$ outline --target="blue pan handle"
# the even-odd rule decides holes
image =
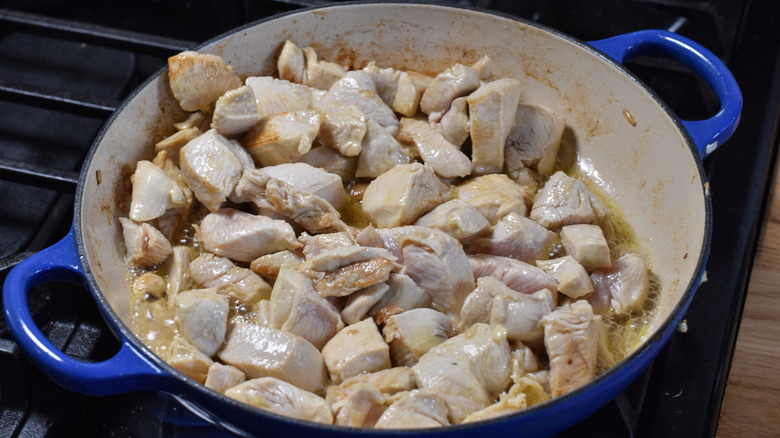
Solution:
[[[51,343],[36,325],[31,314],[28,303],[28,290],[39,284],[54,281],[62,281],[85,285],[85,274],[78,260],[78,253],[71,228],[70,233],[56,244],[22,261],[8,273],[4,284],[3,302],[6,319],[10,330],[22,349],[34,364],[57,383],[71,390],[90,395],[105,395],[144,390],[165,390],[172,382],[172,376],[153,363],[126,339],[121,339],[122,345],[117,354],[103,362],[91,363],[71,358]]]
[[[720,109],[712,118],[699,121],[681,121],[685,127],[699,150],[702,159],[710,154],[733,134],[739,121],[743,102],[741,92],[731,72],[715,55],[699,44],[689,39],[674,33],[662,30],[644,30],[587,43],[620,63],[635,57],[645,55],[663,55],[682,63],[704,78],[720,99]]]

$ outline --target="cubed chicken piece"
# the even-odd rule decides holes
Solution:
[[[304,54],[306,63],[304,78],[303,84],[321,90],[328,90],[338,80],[347,73],[346,69],[339,65],[331,62],[318,60],[316,52],[312,47],[307,47],[302,50]]]
[[[597,325],[601,320],[599,316],[594,316],[591,306],[583,299],[570,304],[566,304],[543,318],[542,323],[544,327],[544,342],[550,361],[550,384],[553,397],[558,397],[585,384],[595,377],[600,331]]]
[[[389,317],[386,321],[382,331],[385,340],[390,348],[391,360],[394,366],[413,366],[418,362],[419,358],[433,347],[440,344],[453,335],[453,328],[449,318],[441,312],[425,308],[419,308],[406,311]]]
[[[305,268],[320,272],[332,271],[354,263],[366,261],[379,258],[386,259],[394,262],[398,259],[388,251],[382,248],[372,247],[368,247],[357,245],[350,245],[346,246],[337,246],[320,252],[307,258]]]
[[[382,296],[378,302],[369,310],[368,315],[373,317],[383,309],[393,306],[403,310],[410,310],[418,308],[429,307],[431,300],[430,296],[421,288],[408,276],[404,274],[391,273],[387,282],[388,289]]]
[[[449,408],[448,419],[453,423],[458,423],[468,415],[488,406],[510,384],[511,360],[511,353],[505,330],[501,328],[492,329],[486,324],[476,323],[465,332],[455,336],[432,348],[420,358],[419,362],[412,368],[419,388],[438,390],[444,397]]]
[[[389,286],[385,283],[379,283],[358,291],[348,296],[344,307],[341,312],[342,318],[346,324],[353,324],[358,322],[364,318],[372,307],[380,300],[389,289]]]
[[[173,123],[174,128],[180,131],[189,130],[187,129],[196,128],[202,131],[207,130],[210,123],[210,120],[204,112],[200,111],[196,111],[189,114],[186,119],[180,122]]]
[[[407,75],[416,88],[422,95],[427,89],[430,85],[434,78],[434,77],[424,73],[414,71],[406,70]]]
[[[312,343],[317,349],[321,349],[344,325],[337,308],[315,291],[313,283],[309,277],[292,266],[288,266],[281,269],[274,285],[270,300],[270,327],[286,331],[297,335]]]
[[[256,124],[242,137],[241,142],[247,149],[258,166],[272,166],[285,163],[292,163],[310,151],[312,144],[320,128],[321,113],[315,109],[308,109],[276,114],[263,118]]]
[[[250,86],[245,85],[229,91],[217,99],[214,113],[212,119],[211,127],[215,129],[222,135],[234,135],[242,133],[253,127],[259,120],[254,92]]]
[[[450,108],[443,114],[439,122],[433,124],[441,133],[446,140],[458,147],[462,146],[470,134],[470,127],[467,109],[467,97],[461,97],[452,101]]]
[[[525,394],[521,394],[514,396],[507,394],[501,394],[499,397],[499,401],[489,406],[471,414],[464,418],[461,423],[468,423],[496,418],[514,413],[528,407]]]
[[[375,425],[376,429],[419,429],[445,426],[450,424],[448,418],[448,408],[446,400],[438,391],[427,389],[409,391],[396,401],[384,412]]]
[[[435,77],[428,86],[421,98],[420,103],[420,108],[422,112],[429,115],[430,120],[435,121],[439,121],[443,113],[448,110],[453,100],[459,97],[465,96],[480,87],[479,73],[471,67],[456,63]]]
[[[466,252],[472,254],[489,254],[510,257],[529,263],[539,260],[549,259],[550,254],[558,240],[558,235],[548,230],[532,220],[512,212],[500,219],[490,230],[471,241],[466,246]]]
[[[268,76],[263,76],[259,77],[250,77],[246,79],[245,84],[251,87],[255,96],[258,115],[262,119],[272,115],[310,109],[313,105],[324,93],[320,90],[315,89],[307,86]]]
[[[209,54],[201,54],[191,51],[185,51],[168,58],[168,77],[171,91],[184,110],[189,111],[200,110],[206,112],[211,112],[215,101],[226,92],[242,85],[240,78],[234,73],[232,68],[224,63],[223,59],[218,56]]]
[[[195,251],[190,247],[178,245],[173,247],[173,252],[166,264],[167,274],[167,286],[165,292],[169,302],[174,299],[176,295],[182,291],[193,289],[194,285],[189,269],[189,265],[196,257]]]
[[[177,182],[169,176],[159,167],[149,161],[142,160],[137,163],[136,169],[131,179],[132,185],[131,205],[129,215],[131,219],[140,222],[148,221],[162,216],[169,208],[180,207],[188,204],[187,195]]]
[[[296,267],[302,263],[304,259],[296,252],[286,250],[262,256],[252,261],[250,265],[250,269],[261,276],[269,280],[275,280],[283,267],[287,266]]]
[[[413,145],[424,162],[430,166],[438,176],[447,178],[462,177],[471,174],[471,161],[459,148],[445,139],[441,133],[433,126],[421,120],[406,118],[402,118],[399,124],[399,131],[396,136],[398,140],[404,143]]]
[[[390,259],[378,257],[345,265],[331,271],[319,271],[313,270],[309,271],[314,280],[315,290],[324,297],[344,297],[365,288],[387,281],[391,272],[396,268],[396,263]]]
[[[166,282],[161,276],[151,272],[145,272],[135,279],[132,288],[133,293],[143,296],[146,300],[151,300],[163,298],[165,296],[166,288]]]
[[[269,297],[271,292],[271,286],[249,269],[234,265],[228,258],[216,256],[210,253],[204,253],[190,263],[189,268],[193,280],[205,287],[216,287],[221,294],[225,295],[230,299],[232,304],[248,305]]]
[[[482,85],[479,89],[468,96],[470,124],[470,132],[472,143],[472,159],[475,173],[482,174],[500,173],[504,167],[504,152],[506,140],[514,123],[520,95],[521,84],[517,79],[504,78]]]
[[[222,345],[225,338],[229,306],[228,300],[224,295],[219,295],[216,288],[184,291],[176,295],[174,302],[176,309],[176,320],[179,331],[184,338],[207,356],[213,356]]]
[[[507,214],[512,212],[524,217],[527,212],[527,206],[532,200],[533,194],[525,187],[518,184],[502,174],[492,174],[473,178],[461,183],[458,187],[458,197],[474,206],[477,210],[485,216],[491,224],[495,224]]]
[[[246,377],[244,373],[238,369],[229,365],[225,365],[215,362],[210,366],[205,383],[205,386],[220,393],[223,393],[227,390],[245,381]]]
[[[303,51],[292,41],[286,40],[283,46],[277,61],[277,70],[280,79],[297,83],[303,83],[305,72],[305,57]]]
[[[374,81],[376,85],[378,93],[384,102],[395,111],[407,117],[411,117],[416,113],[421,96],[421,92],[418,90],[413,81],[406,72],[390,68],[378,68],[373,61],[363,69]]]
[[[322,198],[328,202],[338,210],[342,209],[346,204],[348,200],[348,196],[344,189],[341,178],[337,175],[315,167],[305,163],[288,163],[272,166],[268,166],[263,169],[270,176],[297,188]]]
[[[597,270],[590,275],[598,294],[609,297],[609,303],[614,310],[619,313],[630,313],[641,309],[646,301],[649,291],[649,274],[644,258],[637,254],[627,254],[617,259],[611,267]]]
[[[170,354],[167,361],[171,366],[201,384],[205,383],[210,368],[213,363],[212,359],[188,342],[180,338],[174,338],[169,347]]]
[[[350,157],[343,155],[338,151],[326,146],[314,147],[306,154],[299,158],[296,162],[306,163],[314,167],[320,168],[327,172],[338,175],[344,181],[348,181],[354,179],[356,174],[358,161],[358,157]]]
[[[522,294],[511,289],[499,280],[492,277],[479,277],[477,281],[477,288],[466,298],[461,313],[461,321],[462,327],[468,327],[478,322],[488,324],[492,327],[503,326],[507,332],[507,339],[511,341],[520,341],[526,343],[535,343],[541,340],[543,336],[543,329],[540,322],[543,317],[553,311],[556,305],[552,293],[546,288],[531,294]]]
[[[364,214],[374,225],[385,228],[395,227],[412,223],[424,214],[430,211],[450,197],[450,189],[439,180],[430,166],[416,163],[405,165],[397,165],[371,182],[364,192],[362,204]]]
[[[416,385],[414,374],[410,368],[397,366],[371,373],[358,374],[346,379],[341,383],[328,386],[326,393],[326,398],[331,405],[348,395],[352,386],[363,384],[368,384],[375,388],[381,393],[386,396],[390,396],[415,389]]]
[[[272,377],[262,377],[247,381],[227,390],[224,395],[247,404],[281,415],[317,423],[332,424],[333,418],[330,407],[322,397],[282,380]]]
[[[612,265],[609,246],[602,230],[599,225],[579,224],[563,226],[560,233],[562,242],[568,253],[579,263],[586,268],[606,268]]]
[[[374,121],[369,119],[366,125],[366,133],[363,139],[361,152],[358,158],[357,170],[354,176],[376,178],[388,171],[398,164],[407,164],[411,163],[413,154],[399,143],[387,130]]]
[[[568,255],[563,257],[550,260],[537,260],[536,265],[541,268],[554,277],[558,284],[558,291],[567,296],[575,299],[580,298],[594,291],[594,285],[588,273],[582,265],[578,263],[574,257]]]
[[[523,167],[527,167],[536,170],[540,175],[545,176],[551,173],[554,168],[558,155],[558,151],[565,126],[564,120],[559,116],[546,108],[536,105],[520,104],[517,108],[514,124],[506,141],[505,159],[508,172],[513,172]]]
[[[171,244],[159,230],[147,223],[137,223],[130,219],[124,218],[118,218],[123,230],[123,237],[126,249],[126,262],[144,268],[149,268],[166,261],[173,251]]]
[[[155,144],[155,153],[158,153],[162,151],[167,151],[169,155],[178,166],[178,160],[181,148],[191,141],[199,136],[203,133],[198,127],[193,127],[182,130],[180,130]]]
[[[300,235],[299,240],[304,246],[302,251],[306,259],[316,256],[321,253],[338,248],[355,246],[355,240],[350,232],[340,232],[311,235],[305,232]]]
[[[332,381],[336,384],[342,383],[346,378],[360,374],[376,372],[391,367],[389,349],[372,318],[367,318],[355,324],[348,325],[334,336],[322,349],[322,354]]]
[[[363,427],[370,428],[374,426],[379,418],[384,412],[386,408],[385,403],[385,396],[370,384],[364,383],[360,383],[350,386],[345,395],[331,404],[331,408],[334,414],[334,424],[353,427]]]
[[[363,71],[355,70],[347,73],[333,84],[321,100],[322,105],[334,104],[340,102],[352,104],[360,110],[368,118],[376,122],[388,131],[391,135],[395,135],[398,128],[398,121],[392,109],[384,103],[378,94],[376,85],[369,75]]]
[[[187,184],[193,192],[196,198],[212,212],[217,211],[232,191],[241,177],[244,167],[242,160],[235,152],[235,145],[212,129],[191,141],[181,149],[179,159],[182,173]]]
[[[473,63],[471,66],[478,74],[480,79],[484,81],[488,79],[492,73],[493,61],[487,54],[481,58]]]
[[[453,199],[442,204],[418,219],[414,224],[419,226],[437,229],[444,232],[461,241],[465,240],[480,233],[490,227],[490,223],[474,206],[460,199]]]
[[[244,372],[248,378],[274,377],[292,384],[304,390],[317,393],[321,391],[327,380],[327,372],[325,368],[322,355],[318,349],[307,340],[294,334],[268,327],[264,327],[249,323],[236,323],[228,334],[224,348],[217,354],[224,363],[234,366]]]
[[[284,221],[272,219],[264,216],[251,214],[231,208],[224,208],[214,213],[209,214],[201,221],[200,232],[204,248],[217,255],[243,262],[250,262],[261,256],[284,250],[290,250],[298,248],[302,245],[297,241],[293,227]]]
[[[351,104],[339,102],[334,102],[329,104],[323,104],[318,107],[322,113],[322,118],[318,138],[320,142],[338,151],[345,156],[358,156],[362,150],[362,143],[367,131],[367,122],[366,117],[358,108]]]
[[[524,294],[530,294],[543,289],[549,289],[557,299],[557,283],[553,277],[540,268],[508,257],[489,255],[471,255],[467,257],[471,266],[474,278],[489,276],[501,281],[511,289]]]
[[[548,229],[556,230],[565,225],[580,224],[594,224],[606,218],[610,213],[606,205],[595,195],[591,192],[583,182],[567,175],[561,170],[552,175],[542,188],[536,194],[529,217]]]

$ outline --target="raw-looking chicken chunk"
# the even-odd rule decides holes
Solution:
[[[507,214],[513,212],[520,216],[525,216],[528,210],[527,205],[532,199],[532,193],[525,187],[516,183],[503,174],[491,174],[472,178],[458,185],[458,197],[474,206],[491,224],[495,224]]]
[[[166,261],[173,251],[171,244],[159,230],[146,223],[137,223],[130,219],[124,218],[119,218],[123,231],[123,237],[126,249],[126,262],[141,267],[148,268]]]
[[[471,161],[458,147],[451,143],[433,126],[421,120],[406,118],[402,118],[399,124],[399,131],[396,136],[399,141],[413,145],[424,162],[432,168],[437,175],[447,178],[462,177],[470,174],[472,169]]]
[[[477,89],[480,85],[479,73],[471,67],[456,63],[435,77],[427,87],[420,100],[420,108],[424,114],[428,114],[431,121],[439,121],[443,113],[449,109],[452,101],[458,97],[465,96]]]
[[[376,85],[378,93],[382,100],[395,111],[407,117],[411,117],[416,113],[421,96],[421,92],[417,88],[407,72],[390,68],[378,68],[375,62],[371,62],[362,70],[372,78]]]
[[[210,253],[204,253],[190,263],[189,268],[193,280],[204,287],[216,287],[220,293],[230,298],[232,303],[243,304],[250,304],[269,297],[272,288],[255,273],[249,269],[234,265],[228,258],[216,256]]]
[[[343,319],[346,324],[353,324],[358,322],[364,318],[375,304],[381,300],[385,293],[389,290],[389,286],[384,283],[378,283],[358,291],[348,296],[341,314]]]
[[[520,293],[529,294],[544,289],[550,290],[556,299],[557,283],[553,277],[540,268],[508,257],[488,255],[469,255],[468,259],[473,272],[474,278],[489,276],[501,281],[511,289]]]
[[[322,349],[322,354],[332,381],[336,384],[343,382],[346,378],[365,373],[370,373],[391,368],[389,349],[372,318],[367,318],[357,323],[349,325],[337,333]]]
[[[260,118],[257,111],[256,100],[252,89],[248,84],[227,92],[218,98],[212,119],[211,127],[215,129],[222,135],[232,135],[239,134],[246,131],[254,126]]]
[[[366,133],[361,146],[361,152],[358,157],[358,162],[355,176],[360,177],[371,177],[376,178],[388,171],[398,164],[409,164],[412,160],[412,153],[404,147],[384,128],[374,121],[369,119],[366,125]]]
[[[187,184],[193,192],[196,198],[212,212],[217,211],[233,190],[241,177],[244,167],[243,159],[235,154],[236,147],[227,139],[212,129],[188,143],[180,151],[179,161],[182,173]]]
[[[381,392],[371,385],[366,383],[359,383],[350,386],[342,397],[330,403],[334,416],[334,424],[355,427],[365,427],[369,428],[373,427],[384,412],[386,408],[385,404],[386,398]]]
[[[348,181],[354,179],[357,171],[358,157],[350,157],[343,155],[338,151],[326,146],[318,146],[312,148],[308,153],[299,158],[296,162],[306,163],[312,166],[320,168],[330,173],[338,175],[344,181]]]
[[[250,269],[264,278],[271,280],[275,280],[283,267],[288,266],[296,267],[304,261],[303,257],[296,252],[286,250],[262,256],[252,261],[250,265]]]
[[[554,277],[558,284],[558,291],[571,298],[580,298],[594,291],[594,285],[588,273],[583,266],[576,261],[571,255],[549,260],[537,260],[536,265],[541,268]]]
[[[458,147],[462,146],[470,134],[470,127],[467,106],[467,97],[461,97],[452,101],[450,108],[442,116],[439,122],[433,124],[441,133],[446,140]]]
[[[310,47],[302,49],[304,54],[306,63],[304,74],[303,83],[308,86],[321,90],[327,90],[339,79],[347,73],[345,69],[339,65],[328,61],[319,60],[314,49]]]
[[[187,376],[202,384],[206,381],[210,367],[214,363],[212,359],[201,351],[196,347],[181,338],[177,337],[171,342],[169,349],[169,355],[167,362],[173,367]]]
[[[329,104],[320,104],[319,108],[322,113],[321,123],[318,138],[320,142],[338,151],[345,156],[357,156],[361,153],[363,140],[366,135],[367,127],[366,116],[354,105],[341,102],[333,102]]]
[[[385,340],[390,348],[391,360],[394,366],[413,366],[418,362],[419,358],[433,347],[447,340],[454,332],[449,318],[444,314],[428,308],[419,308],[406,311],[389,317],[385,322],[382,332]]]
[[[333,423],[333,416],[329,405],[323,398],[309,391],[304,390],[283,380],[271,377],[262,377],[247,381],[225,391],[226,396],[242,402],[277,414],[318,423],[329,424]]]
[[[187,111],[193,111],[200,110],[206,112],[210,112],[218,98],[228,91],[242,86],[240,78],[234,74],[233,70],[230,66],[226,65],[221,57],[209,54],[202,54],[191,51],[185,51],[168,58],[168,76],[171,90],[183,109]]]
[[[246,377],[244,373],[235,367],[215,362],[209,368],[206,380],[204,384],[205,386],[218,392],[223,393],[228,389],[233,387],[245,381]]]
[[[608,297],[611,306],[617,313],[629,313],[633,311],[640,310],[645,303],[649,293],[649,274],[644,258],[637,254],[627,254],[617,259],[611,267],[597,270],[590,275],[596,290],[595,294]]]
[[[568,253],[579,263],[586,268],[606,268],[612,265],[609,245],[600,226],[587,224],[571,225],[563,226],[560,232],[561,240]]]
[[[362,71],[350,71],[333,84],[321,100],[323,105],[332,104],[339,102],[352,104],[364,113],[366,117],[376,122],[388,131],[391,135],[395,135],[398,128],[398,120],[393,110],[382,101],[378,94],[376,85],[369,75]]]
[[[225,296],[218,294],[216,287],[207,289],[191,290],[180,293],[175,297],[174,302],[176,309],[176,319],[179,331],[183,337],[207,356],[213,356],[222,345],[225,338],[229,306],[228,300]]]
[[[546,229],[532,220],[513,212],[506,215],[487,231],[466,244],[466,251],[471,254],[490,254],[514,258],[531,264],[536,260],[548,259],[558,239],[558,235]]]
[[[168,209],[185,206],[189,203],[188,194],[179,184],[159,167],[149,161],[143,160],[137,163],[137,167],[132,177],[132,188],[131,203],[129,215],[131,219],[140,222],[148,221],[162,216]]]
[[[280,164],[294,162],[310,151],[312,144],[320,129],[321,114],[319,110],[313,109],[307,109],[282,113],[271,115],[262,119],[243,135],[241,143],[245,146],[258,166],[272,166]]]
[[[302,251],[305,258],[308,259],[324,252],[338,248],[355,246],[355,238],[348,232],[340,232],[311,235],[303,231],[298,240],[304,245]]]
[[[434,228],[445,232],[458,240],[462,241],[478,234],[490,227],[488,220],[472,205],[460,199],[453,199],[438,206],[434,209],[417,220],[414,225],[423,227]]]
[[[521,104],[518,107],[513,127],[506,141],[505,155],[507,170],[510,176],[524,167],[532,168],[543,176],[548,175],[554,168],[558,155],[558,151],[565,126],[564,120],[558,115],[541,106]]]
[[[217,255],[243,262],[250,262],[259,257],[279,251],[299,248],[301,244],[297,241],[293,228],[286,221],[273,219],[259,215],[254,215],[230,208],[224,208],[206,216],[201,223],[200,232],[205,249]]]
[[[267,76],[251,77],[246,79],[245,84],[251,87],[255,96],[258,115],[261,119],[276,114],[302,110],[311,109],[314,104],[325,92],[307,86]]]
[[[441,427],[449,424],[447,402],[440,392],[428,389],[416,389],[405,394],[391,405],[381,416],[375,425],[376,429],[411,429]]]
[[[277,61],[277,71],[280,79],[297,83],[303,83],[305,72],[305,56],[303,52],[293,41],[286,40],[283,46]]]
[[[373,317],[380,311],[385,308],[393,306],[403,310],[410,310],[429,306],[431,301],[431,297],[408,276],[404,274],[391,273],[387,282],[388,289],[382,296],[378,302],[369,310],[368,314]]]
[[[264,167],[263,170],[269,175],[292,186],[324,199],[338,210],[342,209],[348,201],[348,196],[344,190],[341,178],[337,175],[327,172],[323,169],[317,168],[305,163],[288,163]]]
[[[606,218],[610,213],[609,209],[597,196],[593,194],[583,182],[567,175],[561,170],[552,175],[542,188],[536,194],[529,217],[549,229],[556,230],[565,225],[580,224],[594,224]]]
[[[514,122],[520,95],[521,84],[517,79],[503,78],[485,84],[468,96],[470,132],[472,143],[472,159],[474,167],[474,172],[481,175],[501,172],[504,167],[504,151],[507,138]]]

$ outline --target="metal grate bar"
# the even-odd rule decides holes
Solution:
[[[32,86],[15,82],[11,82],[0,79],[0,97],[16,103],[36,106],[42,108],[68,112],[74,114],[104,119],[111,115],[120,102],[100,99],[84,96],[79,96],[53,89]]]
[[[69,171],[32,165],[24,162],[0,158],[0,179],[29,185],[53,190],[74,193],[78,183],[79,174],[75,171]]]

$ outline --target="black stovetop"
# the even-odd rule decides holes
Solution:
[[[710,183],[714,217],[711,253],[707,267],[708,281],[700,287],[686,315],[687,333],[677,332],[652,366],[618,397],[582,423],[561,435],[565,437],[684,437],[714,436],[775,156],[780,104],[780,41],[775,32],[780,20],[774,1],[686,0],[510,1],[468,0],[451,2],[501,11],[532,20],[587,41],[655,27],[673,30],[699,42],[729,65],[744,94],[743,120],[731,140],[704,161]],[[0,206],[0,280],[18,260],[55,242],[66,233],[70,225],[77,172],[94,136],[113,108],[138,84],[165,64],[166,57],[244,23],[318,1],[162,1],[146,0],[103,2],[91,0],[0,1]],[[31,437],[78,436],[219,436],[219,432],[196,422],[174,403],[148,393],[91,398],[62,389],[37,371],[21,354],[0,316],[0,436]],[[119,348],[87,291],[68,284],[48,284],[31,291],[31,304],[36,320],[53,343],[75,357],[93,361],[110,357]],[[674,62],[641,57],[628,65],[685,119],[706,118],[714,113],[718,103],[702,81]]]

